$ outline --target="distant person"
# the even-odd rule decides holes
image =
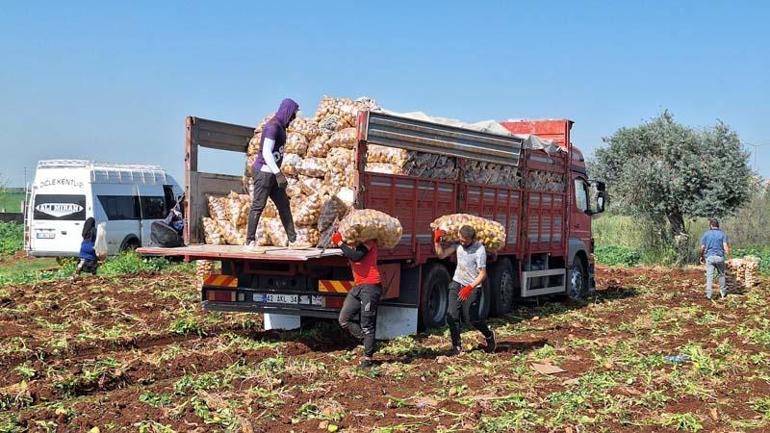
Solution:
[[[368,241],[359,244],[353,248],[344,243],[340,233],[336,232],[331,237],[332,244],[341,248],[343,253],[350,261],[355,285],[347,294],[340,312],[338,320],[342,328],[348,330],[354,337],[363,342],[364,348],[364,358],[360,364],[363,369],[374,365],[376,319],[378,306],[382,293],[381,275],[377,266],[378,256],[378,247],[375,241]]]
[[[165,224],[171,227],[180,235],[182,235],[184,227],[184,221],[183,214],[181,208],[181,203],[182,197],[180,196],[177,200],[174,206],[170,211],[164,220]]]
[[[248,220],[246,245],[248,249],[256,249],[256,229],[268,198],[272,199],[278,211],[283,226],[286,231],[289,243],[296,242],[296,234],[290,207],[290,202],[285,190],[288,183],[280,168],[283,159],[288,125],[295,119],[299,106],[294,100],[286,98],[282,101],[276,113],[267,123],[262,132],[260,142],[260,150],[253,166],[254,186],[254,194]]]
[[[90,273],[96,275],[98,264],[98,258],[95,250],[95,246],[97,234],[97,229],[94,217],[89,217],[84,224],[82,232],[82,240],[79,255],[79,262],[76,268],[75,273],[72,278],[73,281],[77,280],[82,272]]]
[[[706,297],[711,301],[713,292],[712,288],[715,269],[719,274],[719,285],[721,297],[724,298],[727,294],[725,271],[725,261],[730,252],[729,240],[726,234],[721,230],[717,219],[713,218],[709,220],[710,229],[701,236],[700,255],[699,263],[706,265]]]
[[[436,229],[433,236],[435,252],[441,260],[456,252],[457,263],[452,282],[448,285],[448,302],[447,321],[450,329],[453,355],[459,355],[462,351],[460,327],[461,323],[461,308],[467,304],[470,324],[484,335],[486,341],[485,352],[492,353],[496,348],[496,340],[494,332],[489,329],[485,320],[480,317],[480,308],[481,286],[487,277],[486,262],[486,251],[484,245],[476,239],[476,232],[473,227],[466,225],[459,230],[460,238],[459,243],[446,248],[442,247],[441,241],[445,234],[444,230]]]

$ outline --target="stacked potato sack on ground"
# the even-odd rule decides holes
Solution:
[[[430,226],[433,230],[438,229],[445,230],[444,241],[449,242],[458,242],[460,237],[459,232],[461,227],[467,225],[473,227],[476,231],[476,239],[482,242],[488,252],[495,252],[504,246],[506,237],[505,229],[503,225],[496,221],[468,214],[450,214],[438,218],[432,222]]]
[[[196,263],[196,269],[195,273],[198,284],[202,286],[206,278],[210,275],[214,273],[214,262],[207,260],[197,260]]]
[[[726,275],[734,280],[734,287],[750,289],[756,286],[759,281],[759,270],[760,258],[753,256],[746,256],[742,258],[735,258],[727,261],[726,271]],[[730,288],[730,284],[728,282],[728,289]]]
[[[384,248],[393,248],[399,243],[402,235],[402,227],[399,221],[385,213],[371,209],[366,209],[362,210],[352,210],[340,221],[338,229],[343,238],[346,243],[358,243],[373,240],[377,241],[378,245]]]

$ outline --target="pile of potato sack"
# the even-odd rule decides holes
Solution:
[[[281,170],[288,180],[287,190],[298,237],[295,247],[317,246],[322,236],[318,226],[320,214],[325,203],[343,191],[351,194],[354,182],[357,139],[356,118],[360,111],[378,109],[376,102],[370,98],[347,99],[324,96],[313,118],[298,117],[288,127],[286,144]],[[253,165],[260,150],[261,132],[272,114],[262,119],[248,145],[243,185],[248,194],[231,193],[224,197],[209,197],[209,217],[203,219],[205,243],[240,245],[245,243],[249,208],[254,190]],[[457,179],[459,168],[455,157],[368,144],[365,165],[366,172],[415,176],[437,179]],[[482,184],[521,186],[521,177],[516,167],[476,161],[467,161],[463,174],[465,181]],[[256,242],[260,245],[286,245],[286,235],[272,201],[268,201],[257,229]],[[395,244],[400,236],[400,228],[396,231],[392,221],[387,220],[382,227],[392,227],[391,231],[380,240],[386,244]],[[554,181],[544,176],[543,187]],[[328,221],[321,228],[327,229]],[[357,223],[346,227],[361,226]]]

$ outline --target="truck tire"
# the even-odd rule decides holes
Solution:
[[[588,277],[585,265],[582,258],[577,256],[573,259],[573,263],[568,274],[569,278],[567,288],[567,296],[572,300],[583,300],[587,294],[588,288]]]
[[[512,309],[515,294],[514,273],[511,262],[507,257],[499,260],[492,266],[490,278],[492,301],[492,306],[491,311],[494,316],[501,316],[509,313]]]
[[[420,296],[419,315],[421,329],[426,330],[433,328],[439,328],[444,326],[445,322],[448,303],[448,286],[451,280],[450,275],[445,266],[441,264],[432,264],[423,278]]]

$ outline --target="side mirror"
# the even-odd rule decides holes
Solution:
[[[590,195],[590,204],[589,206],[591,214],[596,214],[604,212],[607,201],[606,185],[604,182],[593,180],[589,181]]]

